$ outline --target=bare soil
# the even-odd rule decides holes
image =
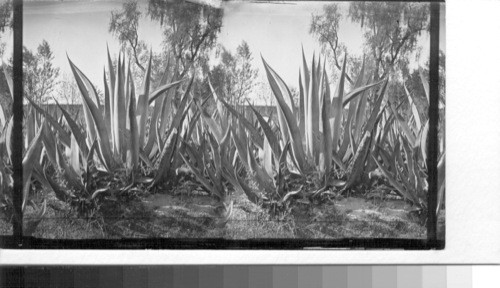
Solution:
[[[105,238],[109,239],[158,237],[165,238],[215,238],[238,239],[278,238],[319,239],[357,238],[395,238],[424,239],[426,235],[426,227],[421,218],[409,204],[400,199],[392,199],[387,196],[381,197],[351,196],[343,197],[338,195],[326,201],[311,203],[304,199],[297,199],[290,213],[282,217],[271,217],[267,211],[252,203],[243,195],[232,195],[233,211],[229,220],[225,223],[216,212],[217,202],[203,191],[188,186],[176,189],[172,192],[151,194],[145,193],[126,200],[109,197],[100,208],[100,212],[85,218],[80,217],[66,204],[59,201],[48,193],[47,213],[33,234],[34,237],[57,239],[90,239]],[[0,223],[0,233],[7,236],[12,231],[4,218]],[[444,240],[444,211],[440,216],[439,237]],[[28,209],[24,219],[28,219],[33,212]]]

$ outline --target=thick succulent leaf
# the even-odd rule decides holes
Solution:
[[[69,185],[73,188],[79,190],[84,188],[80,178],[74,169],[66,163],[62,154],[58,147],[58,142],[56,138],[50,129],[46,122],[41,125],[44,125],[42,136],[42,140],[49,159],[49,160],[57,170],[62,170],[63,174]]]
[[[150,55],[146,72],[143,82],[142,93],[138,96],[137,110],[136,114],[139,119],[138,125],[139,135],[139,143],[143,145],[146,132],[146,123],[148,116],[148,112],[149,102],[148,104],[151,76],[152,51],[150,51]]]
[[[45,152],[50,161],[53,165],[56,170],[58,169],[62,169],[62,167],[59,167],[58,158],[56,154],[56,150],[57,148],[54,134],[49,133],[50,128],[49,130],[48,124],[44,123],[44,130],[42,137],[43,144],[45,149]]]
[[[113,167],[114,165],[111,149],[109,141],[110,138],[107,131],[105,126],[103,117],[96,103],[94,103],[89,95],[88,90],[85,86],[89,86],[94,90],[93,86],[86,76],[73,64],[69,58],[68,59],[70,65],[77,83],[80,90],[84,105],[89,111],[92,116],[93,125],[88,122],[88,129],[95,127],[99,141],[100,150],[104,159],[106,163],[107,168]],[[119,120],[122,124],[126,123],[123,121],[124,117],[114,120]],[[114,109],[116,113],[117,109]],[[114,140],[116,141],[116,137]]]
[[[364,171],[367,156],[370,150],[371,142],[372,137],[370,132],[366,131],[359,145],[355,155],[348,168],[349,175],[347,183],[345,189],[349,188],[356,184],[359,180],[361,176]]]
[[[193,75],[181,99],[181,100],[171,124],[171,129],[174,128],[178,129],[181,125],[183,120],[187,114],[186,107],[187,101],[189,97],[189,95],[194,79],[194,75]]]
[[[262,151],[263,156],[261,160],[263,164],[264,169],[268,175],[272,176],[274,172],[272,163],[273,155],[272,149],[266,137],[264,140],[264,147]]]
[[[35,116],[32,110],[33,109],[29,109],[28,114],[25,118],[25,132],[24,136],[25,143],[25,147],[28,147],[29,144],[33,139],[36,133],[36,127],[35,129],[36,121]]]
[[[247,147],[247,158],[249,162],[250,171],[255,177],[256,181],[258,184],[260,189],[265,191],[267,193],[273,193],[274,190],[275,192],[275,188],[273,184],[272,173],[271,175],[267,174],[265,170],[258,164],[257,163],[255,159],[251,154],[250,147]]]
[[[160,114],[158,120],[160,124],[161,131],[166,131],[171,123],[168,119],[171,119],[171,115],[175,113],[172,108],[173,108],[173,100],[176,99],[177,91],[180,90],[180,86],[179,89],[170,89],[166,91],[166,98],[162,97],[164,100],[161,101],[161,106]],[[172,73],[167,66],[164,74],[163,75],[160,83],[162,85],[175,82],[178,78],[177,72],[178,66],[178,62],[177,62],[174,69]],[[167,60],[167,65],[170,63],[170,58],[168,62]]]
[[[309,91],[310,75],[310,73],[307,64],[303,47],[302,48],[302,61],[304,73],[304,80],[305,84],[304,87],[305,91]]]
[[[209,78],[208,81],[209,87],[216,104],[218,116],[219,116],[221,126],[225,129],[229,128],[223,126],[229,126],[227,122],[227,114],[224,110],[223,104],[221,100],[223,99],[218,95],[213,87],[211,82]]]
[[[281,148],[280,148],[278,139],[269,124],[265,120],[261,114],[248,102],[249,107],[251,108],[255,115],[264,133],[265,137],[269,143],[271,147],[276,160],[278,163],[278,159],[281,154]]]
[[[204,123],[208,126],[210,131],[214,136],[219,144],[221,143],[223,136],[224,138],[224,133],[221,128],[219,124],[216,121],[216,120],[209,116],[205,110],[197,103],[197,104],[199,111]]]
[[[239,177],[236,170],[235,169],[234,173],[235,176],[233,181],[233,178],[228,178],[233,186],[238,190],[244,193],[251,202],[255,204],[259,205],[264,201],[263,197],[259,194],[255,192],[246,184],[244,180]]]
[[[52,179],[52,177],[47,175],[45,170],[44,173],[44,177],[46,181],[41,183],[46,183],[48,184],[47,188],[51,189],[59,200],[68,203],[72,197],[72,193],[71,195],[67,190],[67,189],[62,188],[56,181]]]
[[[278,108],[283,114],[286,123],[280,123],[281,125],[285,125],[290,133],[290,138],[294,160],[298,167],[297,167],[301,173],[305,173],[308,170],[306,160],[304,153],[304,149],[302,143],[302,135],[300,135],[300,131],[296,121],[296,119],[286,102],[279,87],[278,82],[282,81],[281,79],[271,67],[262,58],[267,75],[267,76],[275,97],[278,103]],[[285,127],[281,127],[281,129],[285,128]]]
[[[216,182],[220,182],[221,178],[222,164],[221,155],[221,151],[220,147],[217,143],[213,136],[209,134],[208,137],[208,142],[212,152],[212,160],[214,165],[216,178],[218,181]]]
[[[416,142],[415,143],[416,139],[415,136],[405,120],[395,109],[392,105],[389,105],[392,111],[394,116],[398,123],[400,128],[402,129],[406,137],[410,143],[412,147],[414,147]]]
[[[11,153],[11,148],[13,147],[10,147],[11,141],[11,135],[13,123],[13,117],[12,117],[7,121],[5,126],[1,128],[0,137],[0,157],[3,157],[5,154],[9,159],[12,154]]]
[[[438,170],[438,201],[436,213],[438,213],[441,206],[444,200],[445,185],[446,174],[445,176],[446,170],[445,153],[443,153],[439,159],[437,168]]]
[[[14,96],[13,89],[13,79],[11,74],[8,70],[7,68],[7,64],[2,61],[3,72],[8,85],[9,91],[10,91],[10,95],[13,101]]]
[[[429,132],[429,122],[428,120],[422,129],[422,130],[420,134],[420,148],[422,156],[422,160],[424,167],[426,167],[427,159],[427,140]]]
[[[366,92],[363,92],[360,96],[358,104],[356,111],[356,117],[354,131],[354,139],[357,143],[361,140],[362,134],[362,128],[365,120],[366,108],[367,110],[368,97]]]
[[[115,79],[115,72],[111,57],[109,52],[109,48],[107,45],[107,52],[108,68],[110,79],[110,87],[111,95],[114,95]],[[112,101],[111,103],[113,103]]]
[[[33,100],[28,97],[25,97],[30,103],[33,108],[44,116],[44,117],[51,125],[53,127],[56,129],[62,143],[64,145],[68,147],[70,146],[70,135],[64,128],[53,116],[36,104]]]
[[[126,123],[125,119],[127,118],[126,109],[126,88],[127,84],[125,81],[126,74],[123,61],[120,53],[118,62],[118,66],[116,70],[116,79],[114,91],[113,104],[113,125],[112,129],[113,137],[113,145],[117,156],[118,154],[122,161],[124,159],[120,156],[124,154],[124,142],[125,144],[124,136],[126,128]]]
[[[221,98],[219,100],[227,109],[230,113],[234,115],[247,130],[251,133],[253,142],[260,148],[264,147],[263,146],[263,138],[262,136],[252,123],[247,120],[243,114],[239,112]]]
[[[0,129],[3,129],[7,121],[6,118],[3,107],[0,104]]]
[[[302,80],[301,71],[299,71],[299,120],[298,118],[299,124],[299,128],[301,135],[305,135],[305,108],[306,106],[304,102],[305,102],[305,92],[303,86]]]
[[[409,194],[416,195],[415,187],[412,186],[409,180],[408,166],[406,165],[405,164],[402,158],[402,153],[401,149],[402,145],[400,143],[397,148],[397,152],[395,156],[396,160],[395,166],[399,168],[397,169],[396,170],[396,179],[400,179],[400,183],[401,182],[405,188],[405,189]]]
[[[112,110],[111,105],[112,107],[112,101],[111,101],[109,89],[108,84],[106,77],[106,73],[104,68],[103,74],[104,92],[104,120],[106,128],[108,132],[108,134],[111,134],[111,129],[112,125],[111,122],[112,114]]]
[[[286,194],[280,201],[280,203],[284,203],[288,201],[288,199],[289,199],[294,196],[300,194],[302,191],[303,186],[300,186],[299,189],[294,190],[287,193]]]
[[[376,122],[379,116],[379,113],[381,109],[382,100],[384,99],[385,93],[386,87],[387,89],[388,80],[385,80],[385,81],[381,89],[380,89],[374,104],[371,112],[370,117],[367,122],[365,127],[365,131],[367,131],[372,132],[375,127]]]
[[[285,195],[285,175],[288,171],[287,166],[287,154],[289,153],[290,147],[290,142],[287,142],[284,147],[281,155],[279,159],[278,167],[278,171],[276,179],[276,192],[280,199],[281,198]]]
[[[153,186],[161,182],[167,174],[171,168],[170,165],[177,146],[178,132],[177,128],[173,128],[171,132],[164,145],[161,153],[159,157],[159,162],[157,168],[156,175],[151,186]]]
[[[329,88],[329,84],[326,78],[326,74],[324,74],[327,89],[325,91],[325,95],[321,98],[323,99],[321,107],[322,127],[323,135],[324,147],[323,151],[324,155],[323,157],[324,165],[321,169],[324,173],[325,177],[325,181],[328,181],[328,175],[330,175],[331,169],[332,160],[333,146],[330,123],[331,108]]]
[[[338,100],[337,101],[334,106],[335,107],[333,113],[334,118],[333,135],[333,147],[336,151],[339,144],[340,134],[341,133],[340,129],[342,121],[343,111],[343,105],[342,105],[344,97],[344,86],[346,73],[345,69],[347,60],[347,53],[346,53],[343,64],[340,77],[339,84],[337,88],[337,94],[334,99]],[[339,155],[342,156],[344,155]]]
[[[371,88],[379,85],[383,83],[384,81],[385,80],[380,80],[380,81],[362,86],[355,89],[345,95],[344,95],[342,104],[344,107],[348,104],[354,99],[355,99],[360,96],[365,92]]]
[[[54,100],[61,111],[71,131],[71,135],[76,139],[78,146],[81,152],[83,157],[86,157],[88,153],[88,148],[85,141],[85,136],[82,132],[79,126],[67,111],[59,104],[57,100]]]
[[[313,159],[317,159],[319,155],[318,154],[319,146],[318,148],[319,132],[320,108],[319,97],[320,89],[317,83],[320,76],[321,75],[317,75],[317,70],[315,66],[315,61],[313,56],[311,71],[311,78],[308,91],[307,116],[305,125],[305,129],[307,156]]]
[[[372,158],[379,168],[380,170],[389,182],[396,190],[401,196],[411,201],[415,204],[419,204],[419,202],[412,194],[407,192],[403,186],[393,177],[389,171],[387,171],[385,167],[372,155]]]
[[[351,149],[350,150],[352,155],[354,155],[356,153],[357,149],[357,144],[355,140],[354,141],[354,136],[355,130],[354,132],[353,126],[355,126],[354,121],[352,121],[348,130],[349,135],[349,139],[350,145],[349,145]]]
[[[356,122],[356,109],[358,108],[359,96],[349,101],[349,107],[347,119],[344,124],[344,132],[343,139],[341,145],[339,149],[339,155],[343,156],[344,159],[347,158],[346,151],[350,146],[352,151],[350,153],[354,154],[355,149],[353,149],[355,145],[352,135],[353,129],[356,125],[355,120]],[[363,61],[362,65],[361,70],[353,86],[355,89],[360,87],[364,80],[365,59],[363,57]],[[346,101],[349,94],[344,96],[344,103]],[[362,95],[366,90],[362,90],[358,95]]]
[[[72,134],[71,137],[71,146],[69,162],[74,171],[77,172],[77,176],[81,176],[81,172],[80,161],[79,145],[77,143],[76,139]]]
[[[149,97],[149,105],[159,98],[159,97],[163,95],[171,89],[176,88],[183,82],[186,80],[182,79],[168,84],[163,85],[153,92],[151,94]]]
[[[421,80],[421,82],[424,88],[425,94],[427,101],[427,105],[429,102],[429,82],[427,78],[424,74],[422,69],[420,67],[419,72],[419,73]]]
[[[420,130],[422,126],[422,123],[419,112],[407,88],[405,83],[403,82],[404,89],[408,99],[409,103],[410,104],[413,117],[415,120],[417,131],[421,131]]]
[[[29,145],[27,149],[23,158],[22,164],[23,170],[23,193],[22,210],[24,211],[28,199],[28,195],[31,182],[31,177],[34,163],[37,163],[40,156],[42,145],[40,145],[41,141],[41,136],[43,132],[43,124],[39,129],[32,141]]]
[[[222,195],[203,175],[203,173],[196,168],[181,154],[180,155],[184,162],[189,168],[195,177],[197,181],[201,184],[206,191],[222,199]]]
[[[134,170],[138,167],[139,155],[139,134],[137,121],[136,114],[136,109],[135,88],[132,81],[131,93],[131,97],[128,109],[128,113],[130,124],[130,139],[131,161],[131,169]]]
[[[152,157],[156,151],[158,147],[154,145],[157,141],[158,136],[157,133],[159,125],[161,127],[158,123],[162,107],[167,98],[161,98],[161,100],[155,102],[152,115],[150,120],[148,132],[148,138],[147,138],[145,147],[143,148],[144,154],[148,156],[148,157]]]

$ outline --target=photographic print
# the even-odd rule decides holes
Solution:
[[[445,87],[446,79],[445,4],[424,2],[194,1],[145,0],[141,1],[23,1],[22,57],[23,95],[22,142],[12,142],[13,124],[13,53],[12,2],[0,0],[0,55],[2,59],[0,129],[0,233],[11,236],[16,215],[12,155],[13,148],[22,150],[22,235],[34,243],[63,243],[45,240],[103,240],[80,248],[108,248],[128,238],[160,248],[226,248],[293,249],[309,247],[425,248],[425,240],[438,240],[443,249],[445,237]],[[437,5],[437,23],[431,28],[431,5]]]

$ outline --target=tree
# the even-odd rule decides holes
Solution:
[[[349,7],[348,19],[355,23],[359,23],[364,32],[365,54],[370,58],[366,60],[373,62],[375,80],[386,77],[396,66],[403,67],[407,66],[410,54],[415,51],[418,37],[423,32],[428,30],[429,14],[429,5],[422,3],[394,2],[352,2]],[[324,6],[322,15],[312,15],[310,34],[315,35],[324,49],[328,48],[335,66],[340,69],[339,59],[340,53],[344,48],[338,37],[339,22],[341,18],[339,5],[333,4]]]
[[[244,40],[239,46],[238,46],[234,55],[224,47],[220,47],[220,63],[213,68],[210,73],[210,77],[213,85],[217,92],[229,102],[235,105],[243,105],[249,94],[255,86],[255,80],[258,74],[258,70],[253,68],[251,64],[253,57],[248,44]]]
[[[339,23],[342,18],[339,5],[337,4],[332,4],[323,6],[323,15],[312,15],[311,23],[309,33],[316,36],[317,40],[321,45],[322,51],[327,57],[333,66],[340,70],[341,70],[341,63],[339,63],[340,56],[346,49],[344,44],[339,41],[338,33],[339,27]],[[352,85],[353,81],[349,75],[346,75],[346,78]]]
[[[191,3],[186,1],[149,0],[148,7],[148,15],[154,20],[159,21],[164,29],[164,43],[166,50],[171,52],[178,68],[179,77],[183,77],[193,65],[215,46],[216,40],[222,26],[222,22],[223,10],[209,6]]]
[[[57,83],[56,81],[58,77],[60,69],[53,66],[52,62],[54,58],[53,53],[47,41],[43,40],[41,44],[38,46],[36,54],[25,47],[23,49],[23,78],[25,94],[37,103],[43,103],[53,91]]]
[[[12,5],[10,1],[6,1],[0,4],[0,34],[5,32],[5,30],[11,27],[12,13]],[[0,37],[0,58],[2,57],[5,49],[5,43],[2,42]]]
[[[9,0],[0,4],[0,60],[1,59],[5,50],[5,44],[1,38],[1,34],[11,27],[12,4]],[[2,107],[6,117],[9,118],[11,114],[12,97],[11,97],[7,82],[4,76],[2,71],[0,69],[0,104]]]
[[[62,101],[66,104],[72,105],[75,104],[80,104],[81,102],[80,91],[76,83],[76,82],[72,76],[65,73],[64,75],[63,73],[62,79],[59,84],[59,86],[57,90],[57,98],[61,101]]]
[[[422,3],[394,2],[352,2],[349,8],[349,16],[353,22],[359,23],[364,30],[365,46],[375,62],[375,76],[376,80],[384,77],[397,65],[408,66],[408,55],[415,50],[417,43],[417,38],[423,31],[427,31],[429,26],[429,5]]]
[[[138,5],[136,1],[130,1],[123,4],[122,11],[117,11],[111,12],[111,17],[109,25],[109,32],[116,36],[123,48],[129,48],[129,55],[134,59],[135,63],[140,70],[144,73],[145,68],[141,62],[141,55],[144,55],[147,49],[145,43],[139,40],[138,32],[139,20],[141,13],[138,9]]]

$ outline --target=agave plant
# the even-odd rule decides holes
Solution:
[[[344,95],[345,63],[335,97],[331,96],[327,73],[319,60],[317,66],[314,57],[310,70],[303,55],[304,69],[304,80],[299,76],[300,96],[299,107],[294,106],[290,90],[278,74],[263,60],[269,83],[277,102],[278,122],[273,124],[279,128],[279,135],[271,128],[272,124],[267,120],[249,103],[258,124],[256,126],[234,107],[227,103],[212,90],[217,106],[219,118],[226,120],[216,124],[213,119],[205,120],[215,136],[228,146],[228,136],[233,140],[240,164],[253,179],[261,193],[253,192],[237,173],[226,175],[227,181],[233,186],[248,195],[252,202],[282,209],[287,207],[289,200],[303,192],[304,180],[313,175],[322,175],[323,188],[333,185],[346,187],[347,182],[332,178],[332,169],[334,164],[346,171],[350,162],[356,167],[364,165],[366,154],[362,157],[358,155],[361,150],[366,152],[368,145],[367,137],[361,142],[361,135],[373,132],[385,90],[385,84],[378,95],[368,120],[363,119],[368,110],[366,91],[384,82],[371,83],[367,82],[363,84],[364,65],[352,91]],[[343,118],[346,105],[350,105],[346,119]],[[362,172],[349,167],[358,174]],[[233,116],[228,119],[228,114]],[[219,115],[227,115],[223,118]]]
[[[210,116],[200,104],[197,104],[197,112],[192,120],[201,119],[197,122],[191,121],[195,125],[190,125],[189,131],[184,140],[183,150],[185,155],[180,154],[184,162],[188,167],[202,188],[218,200],[221,214],[224,223],[228,220],[232,211],[232,202],[229,196],[234,188],[245,192],[249,198],[255,202],[259,201],[257,196],[252,194],[253,192],[249,190],[242,190],[239,184],[238,169],[233,160],[235,156],[236,151],[231,142],[231,133],[237,133],[232,126],[232,120],[224,111],[220,105],[214,115]],[[193,133],[193,137],[189,137]]]
[[[363,83],[364,65],[358,78],[351,92],[344,94],[345,70],[345,60],[336,92],[332,96],[326,71],[320,60],[316,63],[314,56],[309,68],[303,55],[303,71],[299,77],[299,107],[294,106],[289,88],[277,73],[263,60],[269,83],[277,103],[279,135],[275,137],[266,126],[262,116],[254,108],[253,110],[264,133],[265,138],[272,150],[275,167],[279,167],[279,160],[286,143],[290,143],[290,157],[292,165],[288,165],[295,174],[308,175],[319,172],[322,176],[324,186],[339,185],[350,185],[332,178],[332,170],[335,165],[342,170],[347,171],[350,163],[356,163],[356,167],[363,165],[365,157],[357,156],[361,135],[372,132],[384,94],[385,84],[376,99],[374,107],[371,112],[371,117],[366,121],[364,117],[367,107],[366,93],[370,88],[380,85],[383,81],[372,83]],[[345,109],[349,104],[347,118],[344,117]],[[270,155],[264,151],[263,155]]]
[[[104,106],[100,103],[94,86],[82,72],[68,59],[81,94],[87,132],[85,143],[79,142],[79,146],[90,146],[96,139],[98,144],[98,152],[107,171],[112,171],[118,167],[134,170],[139,166],[139,159],[143,159],[146,164],[158,159],[151,159],[152,150],[161,151],[164,147],[160,145],[168,135],[162,135],[165,131],[158,131],[159,123],[167,121],[167,109],[160,111],[163,107],[165,95],[181,84],[182,80],[165,84],[167,76],[165,77],[161,86],[153,92],[150,91],[151,75],[151,56],[149,61],[141,92],[136,98],[135,85],[131,75],[130,66],[126,64],[120,53],[116,70],[113,66],[108,52],[109,71],[110,79],[108,83],[104,75]],[[147,134],[147,120],[149,116],[149,106],[155,102],[153,114]],[[180,115],[184,107],[180,107]],[[188,94],[189,86],[185,94]]]
[[[182,133],[180,129],[186,114],[188,96],[193,79],[185,88],[179,104],[173,112],[172,99],[177,93],[176,89],[181,87],[182,80],[174,81],[172,76],[165,73],[157,90],[151,89],[151,57],[143,83],[142,91],[137,98],[129,66],[125,65],[125,59],[119,56],[117,67],[113,67],[108,51],[110,81],[108,82],[104,73],[104,103],[100,103],[95,87],[68,57],[69,63],[80,91],[86,127],[82,129],[73,116],[56,102],[62,113],[59,119],[50,114],[28,98],[35,110],[44,116],[45,121],[36,138],[43,143],[43,153],[48,161],[43,165],[35,165],[33,174],[44,186],[53,191],[60,200],[71,203],[78,208],[80,212],[87,212],[96,208],[98,197],[105,192],[121,192],[131,190],[136,182],[147,183],[152,187],[162,182],[171,172],[177,154],[173,152],[179,147],[178,136]],[[136,177],[141,169],[154,172],[153,178]],[[165,101],[167,93],[170,99]],[[153,105],[152,114],[149,108]],[[174,115],[170,120],[170,114]]]
[[[373,159],[384,176],[400,195],[421,207],[426,208],[427,186],[427,140],[429,127],[429,123],[428,119],[422,119],[419,114],[416,105],[405,86],[405,90],[411,112],[410,116],[407,120],[398,112],[398,108],[393,105],[389,105],[390,110],[387,110],[385,128],[380,130],[379,136],[377,142],[378,149],[379,161],[375,156]],[[436,213],[438,213],[444,198],[445,180],[445,152],[444,149],[440,151],[438,162],[438,207]],[[421,72],[421,79],[428,100],[428,82]]]
[[[30,194],[33,180],[34,166],[41,160],[41,136],[43,132],[44,121],[40,115],[33,111],[28,107],[29,110],[25,118],[24,123],[25,140],[22,144],[23,154],[23,188],[22,193],[23,197],[21,210],[24,212],[28,206],[31,206],[36,213],[28,219],[24,219],[24,235],[28,236],[32,234],[45,215],[46,211],[46,203],[45,199],[42,203],[36,203]],[[0,208],[3,214],[9,219],[16,216],[14,212],[13,201],[12,197],[13,185],[11,166],[11,157],[13,144],[11,140],[13,125],[13,116],[6,121],[3,107],[0,107],[0,127],[1,131],[0,138]],[[8,83],[11,97],[13,97],[12,90],[12,79],[4,63],[3,71]]]

